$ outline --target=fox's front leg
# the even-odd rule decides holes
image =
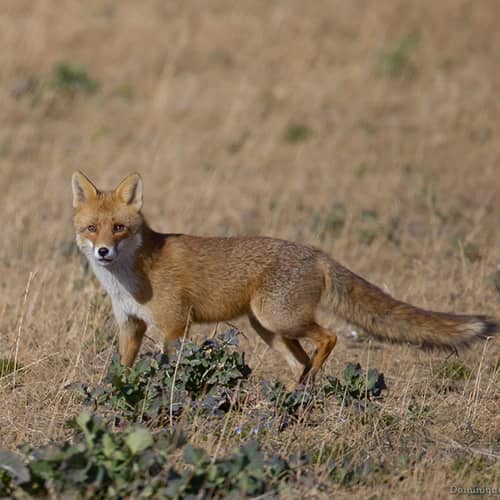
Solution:
[[[127,367],[131,368],[139,351],[143,337],[147,327],[146,323],[139,319],[133,317],[129,317],[120,325],[119,340],[119,350],[121,358],[121,363]]]
[[[168,358],[172,355],[174,351],[173,347],[176,342],[182,340],[187,333],[189,327],[184,326],[182,327],[164,329],[163,336],[164,337],[163,342],[163,352]]]
[[[163,353],[168,357],[173,354],[173,345],[178,341],[180,341],[188,335],[192,319],[192,308],[179,304],[178,307],[170,307],[169,314],[162,317],[158,324],[163,334]]]

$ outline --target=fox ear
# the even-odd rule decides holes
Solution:
[[[119,200],[139,211],[142,207],[143,201],[143,185],[142,180],[139,174],[133,173],[126,177],[115,190],[115,193]]]
[[[90,200],[96,198],[98,194],[98,190],[94,185],[83,173],[79,171],[75,171],[72,176],[73,205],[75,208],[82,203],[86,203]]]

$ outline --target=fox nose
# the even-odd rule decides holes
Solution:
[[[98,250],[98,252],[99,256],[104,257],[109,253],[109,249],[105,247],[100,247]]]

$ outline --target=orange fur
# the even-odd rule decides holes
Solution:
[[[114,191],[100,192],[81,172],[75,172],[72,180],[75,212],[74,222],[79,246],[89,259],[98,278],[111,296],[115,315],[120,326],[120,350],[124,364],[132,366],[147,326],[158,327],[163,333],[166,347],[183,335],[189,315],[194,322],[226,321],[242,315],[248,315],[252,325],[265,342],[282,353],[300,382],[314,377],[336,344],[336,335],[316,323],[316,310],[321,299],[328,297],[334,313],[363,328],[366,332],[384,340],[411,343],[434,347],[453,347],[466,344],[497,332],[498,323],[483,316],[456,315],[427,311],[396,300],[336,262],[318,249],[282,240],[263,237],[213,238],[157,233],[148,226],[142,215],[142,181],[136,173],[129,176]],[[318,348],[311,360],[298,342],[309,338]],[[99,251],[103,246],[108,250],[109,259],[100,258]]]

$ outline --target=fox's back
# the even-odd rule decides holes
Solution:
[[[153,271],[166,284],[169,279],[175,281],[185,298],[194,308],[194,313],[198,320],[213,321],[222,315],[234,317],[248,312],[249,302],[259,289],[273,287],[273,279],[280,283],[280,288],[289,281],[293,281],[293,274],[297,268],[303,268],[305,262],[312,261],[313,256],[317,251],[309,247],[278,239],[263,237],[202,237],[183,235],[167,236],[160,255]]]

